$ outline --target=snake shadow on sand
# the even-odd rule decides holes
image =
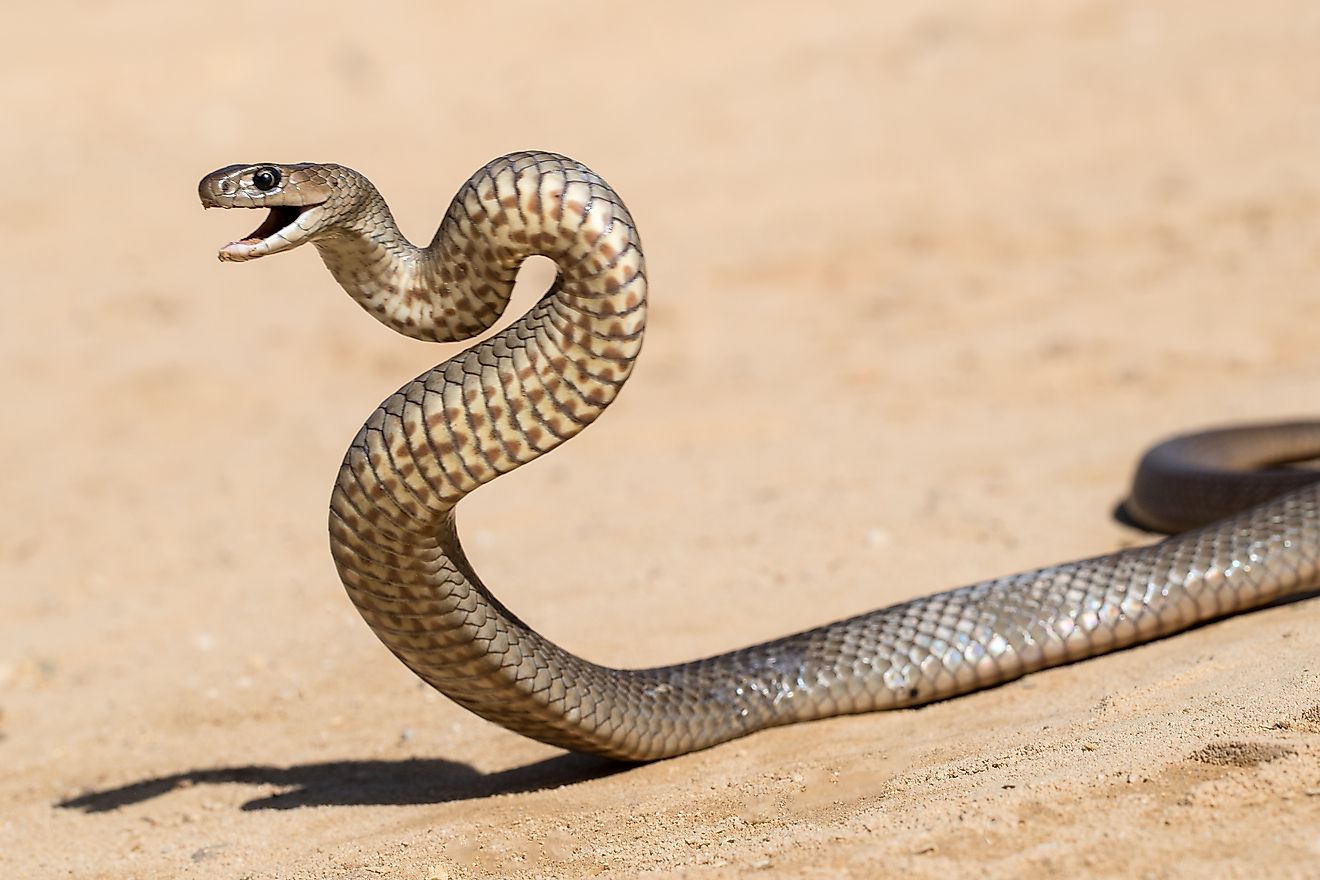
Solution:
[[[355,760],[320,762],[289,766],[251,765],[200,769],[144,779],[118,787],[90,792],[58,802],[57,807],[98,814],[150,800],[178,789],[201,784],[230,784],[283,787],[284,791],[250,800],[242,805],[243,811],[292,809],[313,806],[418,805],[478,799],[500,794],[528,793],[601,778],[628,769],[630,765],[593,756],[571,753],[554,756],[531,764],[486,774],[465,763],[441,759]]]

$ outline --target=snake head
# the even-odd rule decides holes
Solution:
[[[250,235],[221,247],[218,254],[221,261],[245,261],[288,250],[315,238],[331,226],[340,209],[338,179],[354,173],[337,165],[325,164],[265,164],[231,165],[208,174],[199,182],[199,196],[204,208],[268,208],[270,214]]]

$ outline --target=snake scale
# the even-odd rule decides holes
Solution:
[[[611,669],[570,654],[519,620],[483,585],[461,548],[454,517],[456,503],[479,486],[556,448],[595,420],[625,384],[641,348],[647,307],[645,267],[635,223],[616,192],[584,165],[553,153],[520,151],[487,163],[460,188],[431,243],[422,249],[404,239],[377,189],[359,173],[336,164],[230,165],[203,178],[198,191],[206,207],[269,208],[269,216],[254,233],[221,249],[221,260],[247,261],[312,242],[338,283],[377,320],[411,338],[443,342],[468,339],[491,327],[507,306],[519,266],[529,255],[545,255],[559,267],[556,280],[535,306],[506,329],[427,371],[388,397],[357,432],[340,468],[329,507],[332,555],[351,600],[382,642],[419,677],[470,710],[511,730],[557,746],[632,761],[672,757],[771,726],[847,713],[915,706],[1015,679],[1036,670],[1122,648],[1320,586],[1320,488],[1312,471],[1276,467],[1259,476],[1234,472],[1320,456],[1320,422],[1233,429],[1175,439],[1151,451],[1141,465],[1129,509],[1151,526],[1183,532],[1158,543],[976,583],[706,659],[651,669]]]

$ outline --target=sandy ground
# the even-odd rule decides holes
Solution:
[[[533,8],[326,3],[298,16],[265,4],[27,4],[7,15],[0,92],[3,481],[0,539],[0,876],[101,878],[788,877],[1320,876],[1320,601],[1299,601],[922,710],[846,718],[768,732],[685,758],[629,769],[564,754],[489,725],[425,689],[378,644],[342,594],[327,554],[324,509],[334,468],[361,419],[389,390],[455,350],[406,341],[374,323],[339,291],[311,251],[240,267],[216,262],[214,248],[247,230],[250,217],[199,211],[193,185],[204,172],[235,161],[340,160],[372,175],[414,237],[428,237],[456,186],[489,157],[528,146],[564,151],[598,168],[627,198],[648,246],[654,308],[644,360],[614,410],[570,446],[479,493],[462,510],[469,553],[504,600],[539,629],[598,662],[637,665],[689,659],[967,581],[1149,540],[1110,518],[1139,450],[1170,431],[1227,421],[1315,414],[1320,367],[1320,9],[1312,0],[945,2],[855,3],[827,14],[775,3],[733,13],[711,3]]]

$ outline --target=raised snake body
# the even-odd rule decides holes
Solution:
[[[707,659],[652,669],[624,670],[597,665],[565,651],[520,621],[484,587],[463,553],[455,528],[454,507],[471,490],[557,447],[596,419],[624,385],[641,347],[647,304],[643,258],[633,221],[616,193],[589,169],[560,155],[529,151],[501,157],[480,169],[458,192],[431,244],[419,249],[402,237],[377,190],[357,172],[334,164],[228,166],[203,178],[198,191],[207,207],[269,207],[272,214],[251,236],[221,249],[221,260],[248,260],[312,241],[339,284],[383,324],[416,339],[452,341],[470,338],[494,324],[508,302],[519,265],[529,255],[544,254],[558,265],[557,282],[529,312],[503,331],[422,374],[385,400],[358,432],[341,466],[329,506],[332,555],[352,601],[385,645],[422,679],[474,712],[519,733],[559,746],[629,760],[657,759],[700,749],[765,727],[840,714],[919,705],[1010,680],[1034,670],[1114,650],[1320,586],[1320,489],[1303,470],[1247,480],[1227,471],[1320,455],[1320,424],[1303,424],[1183,437],[1150,453],[1139,473],[1131,510],[1154,526],[1179,530],[1222,514],[1228,517],[1159,543],[977,583]]]

